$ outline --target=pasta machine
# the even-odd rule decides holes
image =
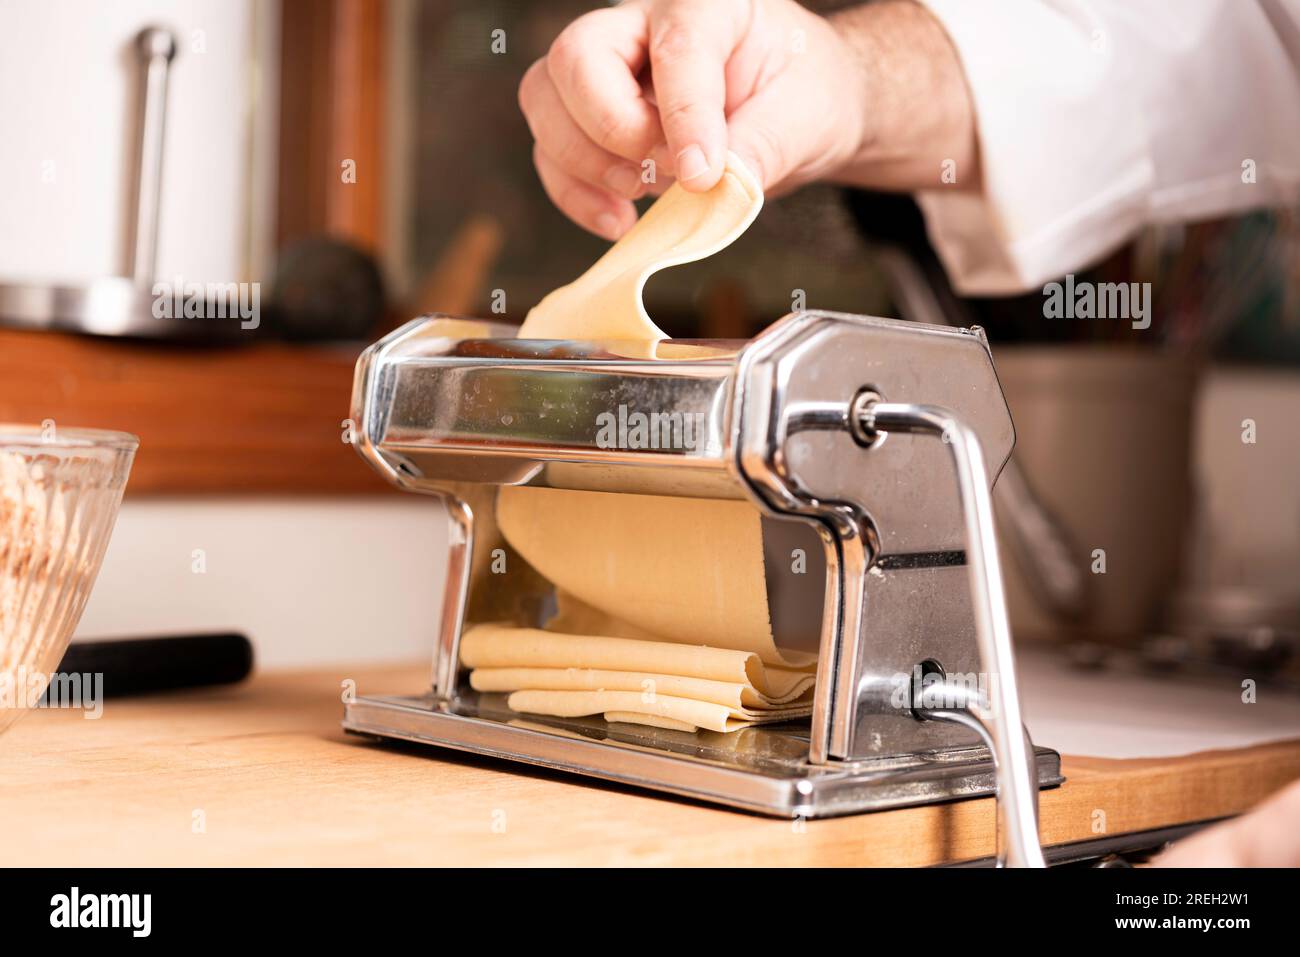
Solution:
[[[751,341],[582,342],[514,339],[514,326],[437,316],[416,319],[368,348],[358,361],[353,394],[353,443],[362,456],[399,488],[441,497],[449,516],[450,546],[430,691],[416,696],[358,697],[345,704],[344,728],[357,734],[427,743],[616,781],[773,815],[819,817],[997,794],[999,863],[1042,865],[1036,819],[1038,789],[1062,782],[1058,753],[1032,744],[1022,723],[989,491],[1015,444],[1013,427],[983,331],[810,310],[788,316]],[[778,644],[782,622],[803,622],[819,655],[811,717],[724,734],[521,714],[506,708],[505,695],[474,692],[459,666],[459,640],[466,622],[507,615],[520,624],[540,627],[553,607],[545,581],[520,582],[511,590],[481,574],[496,488],[512,485],[751,501],[764,517],[764,538],[788,542],[803,535],[824,562],[824,580],[792,610],[777,592],[770,601]],[[598,440],[600,414],[615,411],[691,418],[700,424],[699,441],[629,449]]]

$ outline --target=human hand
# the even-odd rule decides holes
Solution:
[[[1172,867],[1300,867],[1300,782],[1294,782],[1241,817],[1208,828],[1180,841],[1153,859],[1153,866]]]
[[[534,159],[541,181],[552,201],[576,223],[612,241],[637,220],[632,200],[661,191],[675,179],[687,190],[704,192],[716,184],[723,172],[729,148],[755,173],[769,195],[834,174],[861,153],[867,134],[866,79],[861,57],[830,23],[790,0],[632,0],[615,7],[593,11],[572,22],[524,76],[519,93],[520,104],[535,139]]]

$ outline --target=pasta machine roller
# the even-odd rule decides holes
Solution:
[[[810,310],[788,316],[751,341],[584,342],[517,339],[513,326],[436,316],[415,320],[369,347],[358,361],[353,393],[353,443],[361,455],[398,487],[441,497],[449,515],[450,546],[431,690],[419,696],[357,697],[345,705],[344,728],[360,734],[427,743],[574,772],[774,815],[816,817],[997,794],[999,863],[1042,865],[1036,822],[1037,788],[1061,783],[1058,753],[1031,744],[1021,718],[990,500],[991,485],[1012,451],[1014,431],[983,331]],[[479,603],[540,627],[550,606],[545,586],[506,596],[475,581],[497,487],[511,485],[751,501],[764,516],[764,538],[786,530],[807,536],[826,565],[809,618],[819,660],[811,717],[724,734],[521,714],[507,709],[504,696],[471,690],[459,666],[459,636]],[[600,440],[601,412],[698,422],[697,441],[630,448]],[[773,598],[773,622],[788,618]]]

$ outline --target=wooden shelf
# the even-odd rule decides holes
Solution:
[[[227,347],[165,345],[50,333],[0,330],[0,422],[36,425],[49,418],[59,426],[115,429],[136,434],[142,440],[126,494],[219,493],[374,493],[389,488],[343,441],[343,422],[349,414],[353,368],[359,349],[271,343]]]

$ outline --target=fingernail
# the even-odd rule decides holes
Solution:
[[[596,224],[598,232],[606,238],[612,241],[617,240],[621,233],[621,225],[617,217],[610,213],[600,213],[596,219]]]
[[[640,177],[634,168],[624,165],[614,165],[604,174],[604,181],[613,191],[626,198],[634,198],[640,187]]]
[[[697,145],[690,145],[677,154],[677,177],[679,181],[688,181],[709,172],[709,164],[702,149]]]

